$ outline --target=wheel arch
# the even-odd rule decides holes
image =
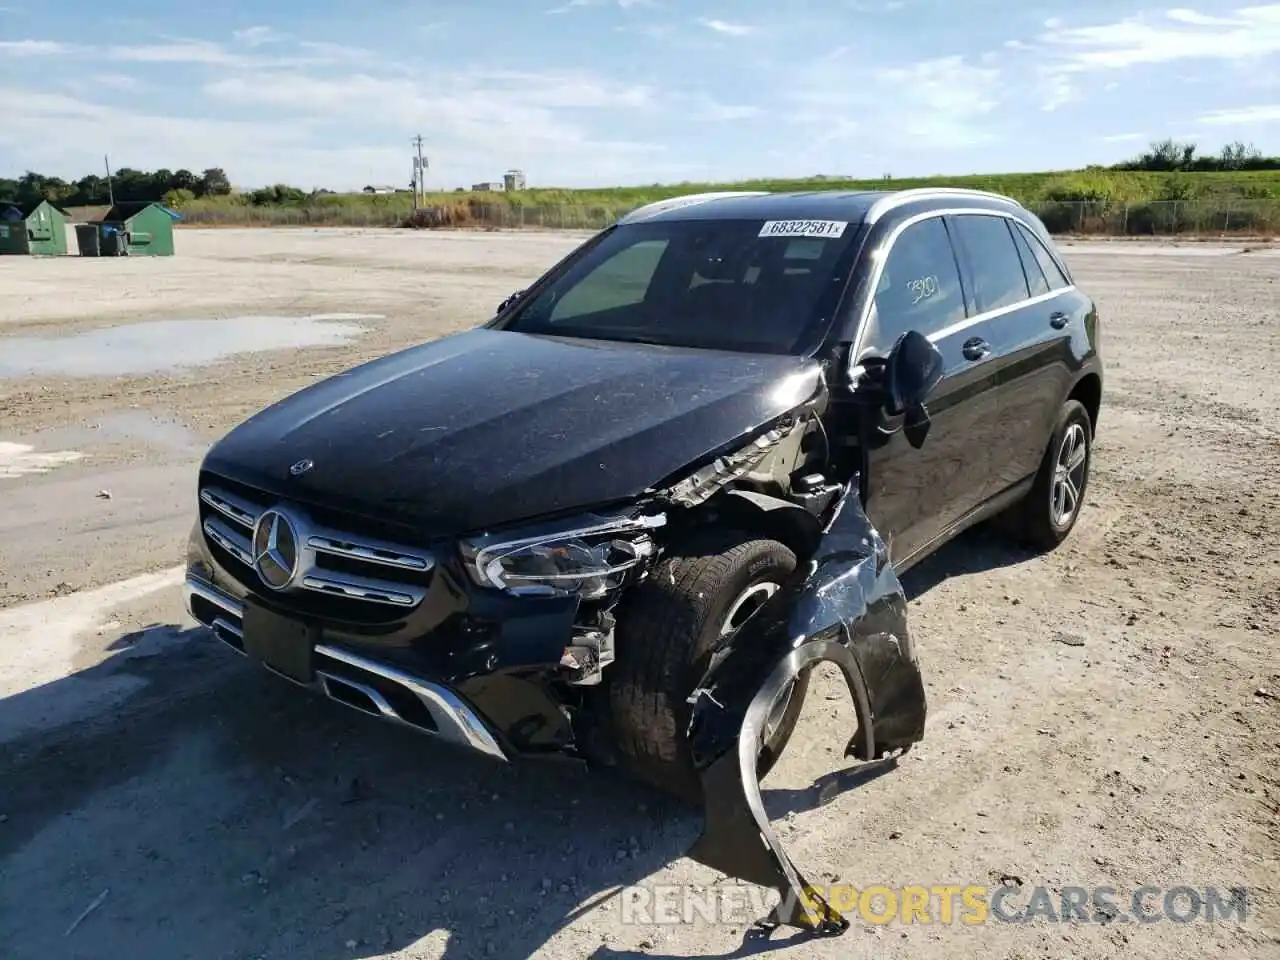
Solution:
[[[1079,401],[1085,408],[1090,418],[1091,434],[1096,435],[1097,426],[1102,396],[1102,382],[1099,373],[1091,371],[1080,377],[1073,386],[1066,399]]]
[[[801,561],[813,555],[822,536],[821,523],[815,516],[797,504],[770,495],[748,490],[731,489],[716,498],[717,511],[721,518],[738,528],[776,540],[789,548]]]

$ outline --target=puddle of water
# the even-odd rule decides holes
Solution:
[[[165,320],[102,328],[66,337],[0,337],[0,379],[50,375],[79,376],[116,376],[168,372],[206,365],[237,354],[303,347],[344,345],[367,329],[352,321],[383,319],[379,314],[321,314],[302,317],[251,316],[209,320]]]
[[[1179,245],[1162,243],[1158,241],[1122,241],[1116,242],[1094,241],[1060,242],[1061,249],[1073,254],[1090,255],[1153,257],[1222,257],[1243,254],[1247,247],[1204,243]]]
[[[17,439],[43,447],[98,447],[124,442],[180,453],[196,453],[208,447],[186,424],[175,418],[138,409],[114,411],[92,419],[82,425],[42,431],[37,434]]]
[[[83,459],[85,455],[79,451],[67,450],[39,453],[30,445],[0,441],[0,479],[11,479],[26,475],[46,473],[57,467]]]

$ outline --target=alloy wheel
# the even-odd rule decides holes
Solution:
[[[741,593],[730,606],[722,623],[720,634],[722,638],[735,632],[759,610],[761,606],[781,588],[775,583],[766,581],[753,584]],[[782,690],[770,711],[762,732],[762,741],[766,743],[772,739],[785,715],[795,690],[795,681],[791,680]]]
[[[1079,423],[1071,423],[1064,434],[1055,463],[1054,478],[1050,490],[1050,504],[1051,518],[1055,526],[1061,529],[1069,524],[1078,510],[1085,481],[1089,455],[1088,442],[1084,427]]]

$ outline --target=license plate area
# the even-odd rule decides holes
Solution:
[[[246,655],[292,680],[308,684],[314,681],[314,650],[319,638],[318,628],[299,620],[282,615],[248,600],[244,605],[242,623],[244,650]]]

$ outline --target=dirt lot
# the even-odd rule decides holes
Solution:
[[[412,235],[388,231],[182,231],[173,260],[0,260],[0,934],[4,957],[276,958],[746,956],[769,950],[788,957],[1069,958],[1280,955],[1280,349],[1280,255],[1209,246],[1067,245],[1079,283],[1099,300],[1109,375],[1087,509],[1070,542],[1049,557],[1022,557],[980,530],[962,538],[906,578],[932,708],[925,742],[884,775],[833,777],[852,707],[829,678],[818,684],[789,753],[764,786],[787,847],[812,880],[867,886],[1022,884],[1010,907],[1026,906],[1034,888],[1113,887],[1122,912],[1138,888],[1191,889],[1248,887],[1247,919],[1110,923],[1000,922],[862,923],[837,940],[743,942],[748,909],[722,923],[636,924],[617,888],[639,883],[715,885],[719,877],[684,858],[701,818],[609,777],[543,767],[489,765],[302,694],[221,649],[182,612],[176,568],[194,508],[193,472],[204,447],[243,416],[319,377],[390,350],[468,326],[580,240],[567,234]],[[279,334],[321,346],[216,355],[260,346],[270,317],[330,316]],[[201,321],[156,328],[152,340],[48,340],[144,320]],[[213,362],[172,370],[176,356]]]

